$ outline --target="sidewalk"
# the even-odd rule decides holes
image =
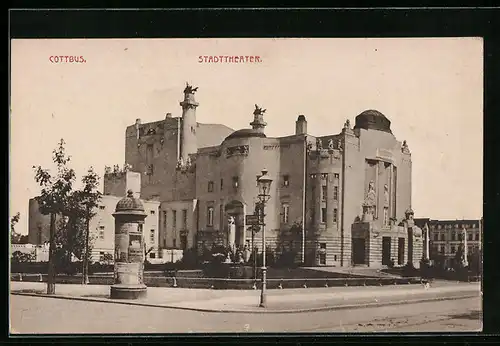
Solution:
[[[372,286],[360,287],[304,288],[297,289],[267,290],[267,305],[265,309],[258,307],[260,296],[260,290],[224,290],[148,287],[147,297],[137,300],[111,300],[109,296],[110,286],[96,285],[83,285],[61,284],[56,285],[56,296],[61,298],[160,307],[212,312],[244,312],[248,313],[267,312],[303,312],[308,311],[349,308],[398,304],[420,301],[455,299],[480,296],[480,285],[476,283],[437,283],[427,289],[420,285],[400,285],[376,287]],[[46,283],[28,282],[11,282],[11,293],[18,294],[43,295],[46,289]]]

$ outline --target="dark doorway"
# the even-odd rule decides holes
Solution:
[[[405,242],[405,238],[398,238],[398,265],[403,265],[404,263]]]
[[[352,239],[353,259],[353,264],[356,265],[361,265],[366,264],[365,259],[365,239],[363,238],[354,238]]]
[[[391,237],[383,237],[382,240],[382,265],[389,265],[391,261]]]
[[[181,244],[181,248],[182,250],[186,250],[187,248],[187,236],[185,235],[181,235],[180,238]]]

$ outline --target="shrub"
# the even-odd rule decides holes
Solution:
[[[298,253],[297,251],[285,251],[277,258],[274,264],[275,267],[280,268],[294,268],[298,266],[298,265],[295,260]]]
[[[32,253],[24,253],[20,251],[16,251],[12,253],[11,261],[17,263],[23,263],[32,262],[35,258],[34,254]]]

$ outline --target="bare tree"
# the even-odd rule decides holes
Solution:
[[[57,171],[55,175],[50,174],[49,169],[45,169],[40,166],[33,166],[35,173],[35,181],[42,187],[40,196],[36,197],[39,207],[39,211],[44,215],[50,215],[49,258],[48,269],[47,294],[55,294],[55,281],[56,271],[54,257],[56,246],[56,218],[63,215],[68,204],[68,201],[71,196],[75,177],[74,169],[68,168],[67,164],[70,160],[70,156],[67,156],[64,145],[66,143],[61,139],[57,148],[53,152],[53,161],[56,165]]]

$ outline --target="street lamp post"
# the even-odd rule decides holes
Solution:
[[[257,179],[259,192],[258,196],[261,206],[261,211],[259,220],[262,226],[262,244],[263,264],[261,269],[262,271],[262,283],[260,301],[260,307],[266,307],[266,288],[267,284],[266,271],[267,271],[266,264],[266,249],[265,226],[265,206],[266,202],[270,199],[270,188],[272,180],[268,175],[267,169],[262,169],[262,175]]]

